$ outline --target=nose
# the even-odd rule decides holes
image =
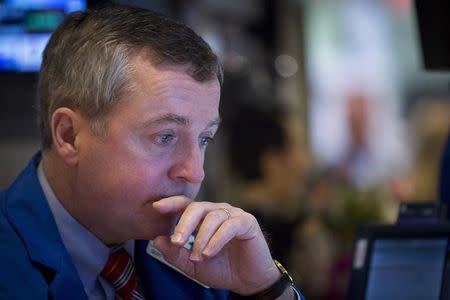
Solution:
[[[197,146],[192,146],[188,148],[180,149],[179,153],[177,154],[173,164],[169,170],[169,176],[172,180],[183,181],[194,184],[200,184],[203,180],[205,176],[204,171],[203,165],[204,159],[204,154],[202,150]]]

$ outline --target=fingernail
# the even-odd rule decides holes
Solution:
[[[201,260],[201,256],[196,252],[192,252],[190,255],[189,259],[192,261],[199,261]]]
[[[205,248],[202,253],[202,255],[207,256],[205,257],[210,257],[212,252],[211,253],[211,249],[209,248]]]
[[[182,242],[182,235],[179,233],[174,233],[171,237],[171,241],[174,243],[178,243]]]

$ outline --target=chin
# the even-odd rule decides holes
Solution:
[[[168,236],[172,235],[173,232],[177,221],[175,217],[170,217],[172,218],[162,218],[158,219],[158,221],[150,225],[150,229],[149,231],[147,227],[143,230],[147,229],[146,233],[144,230],[144,237],[143,239],[151,240],[157,237],[158,236]]]

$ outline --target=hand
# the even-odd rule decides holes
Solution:
[[[154,239],[154,245],[164,256],[167,261],[180,269],[188,275],[211,287],[226,289],[243,295],[256,293],[268,287],[278,279],[281,275],[273,261],[266,241],[255,217],[239,208],[233,207],[226,203],[194,202],[185,196],[175,196],[166,198],[153,203],[154,208],[161,214],[182,214],[172,237],[160,236]],[[194,231],[197,231],[193,247],[190,251],[182,247]]]

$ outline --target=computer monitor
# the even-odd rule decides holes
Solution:
[[[35,72],[39,70],[41,62],[42,52],[46,45],[52,33],[64,18],[64,16],[74,11],[83,10],[86,8],[86,0],[0,0],[0,72]]]
[[[354,241],[352,267],[347,294],[347,300],[353,300],[357,299],[366,300],[382,299],[411,300],[436,300],[449,299],[449,278],[450,274],[449,261],[449,247],[450,225],[373,225],[362,227],[358,232]]]

